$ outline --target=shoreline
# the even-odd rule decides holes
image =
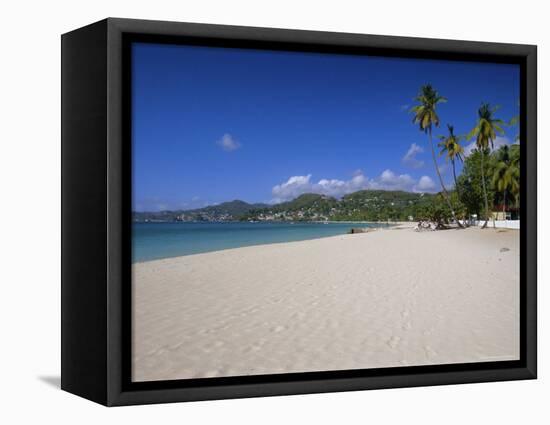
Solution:
[[[513,230],[471,229],[425,232],[392,228],[361,234],[350,234],[298,241],[243,247],[133,264],[133,379],[139,381],[297,372],[487,361],[516,359],[519,355],[519,232]],[[448,251],[453,251],[453,260],[465,267],[449,264]]]
[[[152,224],[167,223],[171,224],[180,223],[190,223],[197,224],[201,223],[208,224],[214,223],[218,224],[229,223],[248,223],[252,224],[267,223],[274,223],[278,224],[285,223],[298,223],[305,224],[309,223],[316,224],[322,224],[326,223],[331,224],[387,224],[414,223],[418,221],[350,221],[346,220],[342,221],[336,221],[332,220],[324,221],[288,220],[268,220],[250,221],[246,220],[242,221],[241,220],[227,221],[181,221],[177,220],[169,221],[154,220],[144,221],[137,221],[133,220],[131,224]]]
[[[262,243],[231,248],[224,248],[211,251],[168,257],[150,260],[132,262],[132,265],[171,260],[175,260],[187,258],[193,256],[197,256],[220,253],[224,252],[258,248],[259,249],[272,246],[289,244],[293,244],[324,239],[339,238],[343,236],[353,236],[358,234],[343,233],[340,235],[320,236],[314,238],[301,240],[280,242]],[[389,230],[387,229],[372,229],[371,232],[364,232],[367,233],[371,233],[380,230]]]
[[[254,244],[255,243],[235,247],[221,248],[209,251],[200,252],[181,255],[169,256],[161,258],[151,259],[146,260],[132,261],[132,264],[137,264],[168,259],[172,259],[176,258],[215,252],[219,252],[229,250],[250,247],[260,247],[265,245],[282,244],[295,242],[299,242],[336,237],[349,234],[353,227],[349,227],[348,231],[333,235],[319,235],[314,237],[303,239],[272,242],[262,242]],[[414,223],[406,222],[396,222],[389,226],[373,227],[369,229],[369,232],[380,230],[386,230],[409,227],[414,227]],[[379,224],[381,223],[369,222],[363,222],[363,224]],[[352,222],[348,223],[341,223],[344,224],[352,224]],[[353,224],[357,224],[359,222],[353,222]],[[337,224],[342,222],[333,222]]]

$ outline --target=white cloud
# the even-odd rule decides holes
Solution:
[[[345,181],[334,179],[329,180],[327,179],[322,179],[317,183],[316,188],[320,190],[320,193],[335,197],[340,197],[348,193],[363,189],[368,185],[368,179],[362,174],[357,174],[350,179]]]
[[[374,189],[389,190],[400,190],[411,191],[415,183],[415,181],[410,175],[406,174],[401,174],[397,175],[392,170],[386,169],[380,176],[374,179],[370,183],[370,188]]]
[[[350,180],[328,179],[324,178],[316,182],[311,180],[312,174],[300,176],[292,176],[287,181],[277,185],[272,188],[272,203],[278,203],[291,200],[305,193],[316,193],[338,198],[350,193],[360,190],[368,189],[381,190],[398,190],[420,192],[428,192],[435,191],[435,185],[432,179],[427,176],[422,176],[418,181],[407,174],[397,174],[392,171],[387,169],[377,177],[372,179],[367,178],[363,173],[354,173],[354,175]]]
[[[313,192],[311,181],[310,183],[311,174],[309,174],[305,176],[294,176],[290,177],[287,181],[281,184],[277,185],[272,188],[273,200],[274,203],[277,203],[293,199],[298,196],[304,193]]]
[[[285,182],[273,187],[272,192],[273,197],[272,202],[277,203],[291,200],[305,193],[317,193],[338,198],[346,194],[363,189],[368,188],[368,179],[362,173],[354,175],[350,180],[328,179],[321,179],[317,182],[311,182],[311,174],[300,176],[292,176]]]
[[[417,184],[413,187],[413,191],[416,192],[431,192],[435,191],[436,187],[436,185],[432,178],[431,177],[423,175],[419,180]]]
[[[506,137],[501,136],[497,136],[494,141],[493,144],[494,147],[493,150],[496,150],[505,145],[512,145],[513,143],[511,140]],[[477,150],[476,141],[474,140],[464,147],[464,153],[465,157],[469,156],[476,148]]]
[[[494,146],[493,150],[496,150],[505,145],[511,145],[515,143],[506,137],[497,136],[494,141]]]
[[[230,152],[239,149],[242,145],[229,134],[224,134],[221,139],[220,139],[215,143],[219,146],[225,151]]]
[[[464,156],[467,157],[477,148],[475,140],[474,140],[464,147]]]
[[[410,147],[405,155],[402,159],[403,164],[413,168],[420,168],[424,165],[424,161],[417,159],[416,156],[424,151],[423,148],[415,143],[412,143]]]

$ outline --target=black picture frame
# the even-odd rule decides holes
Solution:
[[[536,187],[537,91],[537,46],[524,45],[244,27],[109,18],[62,35],[62,372],[61,387],[65,390],[107,406],[373,389],[512,380],[536,378],[537,362],[537,191]],[[521,264],[520,315],[520,360],[476,363],[234,377],[144,382],[130,382],[131,329],[130,292],[131,136],[129,92],[130,88],[129,45],[132,41],[140,41],[278,50],[328,52],[333,53],[508,63],[519,63],[521,76],[520,120],[522,193],[521,200],[522,221],[520,235]]]

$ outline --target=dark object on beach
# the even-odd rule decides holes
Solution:
[[[501,254],[502,252],[506,252],[510,251],[510,249],[506,247],[504,247],[500,249]]]
[[[415,231],[431,231],[447,229],[449,228],[443,224],[440,222],[428,221],[420,221],[415,228]]]
[[[362,233],[367,233],[369,230],[370,229],[362,228],[351,228],[349,232],[347,233],[351,234]]]

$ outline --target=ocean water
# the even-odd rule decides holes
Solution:
[[[140,262],[199,253],[203,253],[225,249],[273,243],[305,240],[331,236],[345,234],[352,228],[382,227],[386,224],[358,223],[283,223],[263,222],[257,223],[241,222],[213,223],[175,222],[173,223],[133,223],[132,240],[132,262]]]

